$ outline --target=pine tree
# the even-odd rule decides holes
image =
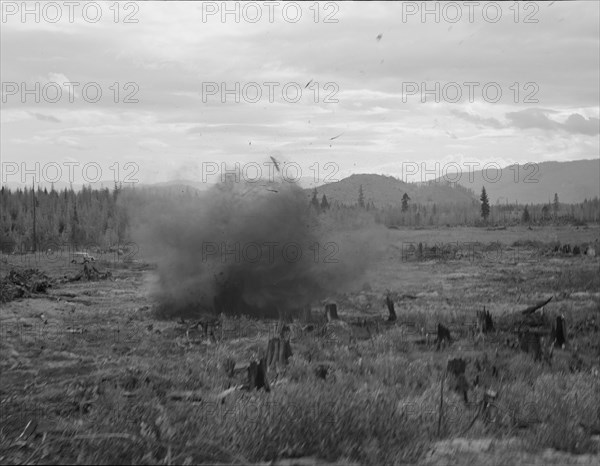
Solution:
[[[364,196],[363,189],[362,185],[360,185],[359,189],[358,202],[358,206],[361,208],[365,208]]]
[[[529,223],[530,219],[530,215],[527,206],[526,205],[522,214],[521,222],[524,223]]]
[[[79,221],[77,209],[75,202],[73,205],[73,213],[71,219],[71,227],[70,234],[71,232],[71,237],[70,239],[72,243],[76,244],[78,243],[80,238]]]
[[[485,187],[482,187],[481,198],[480,196],[481,206],[481,216],[486,222],[488,218],[490,213],[490,209],[489,200],[486,192]]]
[[[542,218],[545,220],[547,220],[549,216],[550,208],[547,204],[542,207]]]
[[[329,210],[329,204],[325,194],[323,194],[320,207],[321,207],[321,210],[326,211],[324,210]]]
[[[558,217],[559,206],[559,198],[557,193],[555,193],[554,197],[553,206],[554,220],[556,221]]]
[[[311,201],[311,206],[318,212],[320,211],[319,200],[318,202],[317,194],[317,190],[315,187],[313,190],[313,193]]]
[[[401,208],[402,212],[406,212],[408,209],[408,201],[410,201],[411,200],[407,193],[403,193],[405,194],[402,197],[402,206]]]

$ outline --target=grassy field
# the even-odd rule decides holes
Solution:
[[[288,366],[269,371],[270,391],[225,390],[241,382],[241,375],[230,376],[224,368],[226,360],[241,365],[262,355],[277,323],[227,317],[213,340],[185,322],[155,319],[149,289],[156,273],[152,263],[99,261],[97,269],[112,271],[112,280],[60,282],[61,276],[79,273],[81,265],[45,257],[2,256],[2,272],[36,266],[58,281],[45,293],[1,304],[0,462],[13,464],[88,463],[212,464],[216,463],[312,464],[331,463],[350,464],[440,464],[473,462],[477,464],[598,464],[600,457],[600,257],[554,253],[556,242],[598,246],[599,226],[498,230],[472,229],[389,230],[384,257],[365,272],[364,284],[352,293],[336,295],[341,321],[309,332],[299,323],[292,324],[292,355]],[[475,339],[470,330],[476,311],[486,307],[497,322],[547,297],[554,297],[543,311],[550,315],[565,315],[570,340],[564,349],[555,349],[550,365],[510,345],[514,336],[502,332]],[[447,379],[441,394],[440,390],[448,359],[461,357],[467,360],[468,403]],[[449,326],[454,337],[453,343],[439,350],[426,339],[439,323]],[[462,252],[451,256],[440,254],[417,258],[406,251],[419,243]],[[388,291],[396,296],[397,323],[387,324],[384,297]],[[479,413],[484,394],[490,390],[498,394],[492,406]],[[347,323],[363,318],[375,323],[367,331]],[[312,314],[322,316],[322,306],[315,302]],[[440,397],[444,414],[440,421]]]

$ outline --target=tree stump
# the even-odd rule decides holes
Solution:
[[[452,389],[458,393],[462,394],[464,402],[468,404],[468,398],[467,394],[469,387],[465,374],[466,366],[466,361],[460,358],[456,358],[448,361],[447,366],[447,371],[450,376],[450,380],[449,385]]]
[[[490,313],[486,310],[484,305],[483,311],[477,311],[477,322],[479,333],[483,333],[485,334],[494,331],[494,324]]]
[[[447,367],[448,372],[457,376],[465,373],[466,367],[466,362],[464,359],[460,358],[454,358],[456,359],[452,359],[448,360]]]
[[[292,356],[292,352],[290,343],[288,338],[280,337],[270,339],[268,343],[266,355],[266,363],[267,367],[273,367],[277,365],[283,366],[287,365],[289,357]]]
[[[397,320],[397,316],[394,307],[394,303],[392,299],[389,294],[386,297],[386,304],[389,312],[388,321],[390,322],[394,322]]]
[[[438,323],[437,332],[437,349],[439,350],[445,340],[448,344],[452,344],[452,339],[450,334],[450,330],[442,324]]]
[[[270,389],[267,377],[265,361],[263,357],[259,362],[253,361],[250,364],[248,368],[248,382],[247,380],[248,389],[251,390],[264,388],[268,393]]]
[[[88,281],[90,281],[93,279],[91,266],[89,264],[87,260],[84,261],[83,271],[85,276]]]
[[[325,305],[325,309],[326,313],[327,321],[330,322],[334,320],[339,320],[339,318],[337,312],[337,304],[335,303],[329,303]]]
[[[315,368],[314,372],[318,379],[319,378],[325,380],[329,371],[329,370],[328,366],[321,364],[320,364]]]
[[[535,361],[540,361],[542,358],[542,351],[540,338],[539,334],[529,330],[525,330],[525,331],[519,334],[519,345],[522,351],[528,353],[532,353]]]
[[[563,315],[561,315],[556,317],[556,321],[553,323],[552,328],[551,338],[553,339],[554,345],[556,347],[561,347],[567,343],[567,330],[566,321]]]
[[[234,360],[230,358],[226,358],[223,363],[223,368],[226,374],[229,378],[233,377],[235,373],[235,365],[236,365]]]

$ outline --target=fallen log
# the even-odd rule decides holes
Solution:
[[[533,313],[547,304],[551,301],[553,297],[552,296],[545,301],[541,301],[534,305],[529,307],[521,312],[523,315],[528,315]]]

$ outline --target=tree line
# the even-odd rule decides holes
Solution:
[[[0,247],[3,252],[42,250],[50,245],[94,245],[105,249],[130,241],[131,227],[131,212],[141,208],[138,197],[127,194],[130,189],[115,186],[112,190],[84,187],[79,191],[65,189],[61,191],[34,189],[19,189],[12,191],[3,187],[0,191]],[[422,227],[433,226],[538,225],[600,223],[600,201],[598,197],[574,204],[562,204],[557,192],[552,203],[538,204],[502,204],[490,205],[487,193],[482,189],[480,202],[464,203],[414,203],[406,192],[399,198],[397,204],[379,207],[372,201],[366,201],[361,185],[355,204],[347,205],[328,200],[324,194],[319,197],[318,188],[314,188],[308,205],[319,213],[327,213],[336,222],[367,222],[372,221],[390,226]],[[174,196],[200,199],[200,193],[190,188],[154,191],[153,196],[168,198]]]
[[[56,247],[67,244],[76,244],[81,245],[92,244],[106,247],[126,241],[129,234],[129,219],[126,209],[120,206],[119,200],[122,189],[116,186],[113,190],[84,187],[78,192],[68,188],[61,191],[43,189],[19,189],[12,191],[4,187],[0,188],[0,246],[3,252],[22,251],[35,251],[52,246]]]
[[[365,202],[362,184],[360,185],[356,203],[348,205],[334,201],[330,204],[324,194],[322,199],[326,202],[327,208],[321,207],[318,201],[318,189],[313,189],[311,206],[320,212],[331,209],[336,210],[363,210],[371,213],[377,223],[381,223],[387,226],[408,226],[412,227],[447,226],[522,225],[575,224],[582,224],[587,222],[596,223],[600,222],[600,201],[598,197],[573,204],[560,203],[559,194],[555,193],[553,202],[542,204],[520,204],[516,203],[491,205],[484,186],[478,202],[466,203],[437,203],[433,202],[423,203],[413,202],[406,192],[400,197],[396,205],[378,207],[371,201]]]

